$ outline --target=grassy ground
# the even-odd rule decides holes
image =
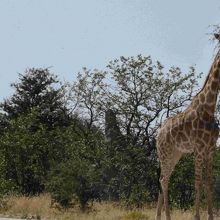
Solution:
[[[155,210],[154,208],[144,208],[140,210],[127,210],[121,207],[117,204],[111,203],[96,203],[85,213],[80,212],[80,210],[76,208],[65,211],[56,208],[52,208],[49,196],[46,195],[42,196],[30,198],[22,197],[13,197],[7,198],[7,206],[2,205],[1,210],[1,217],[13,217],[38,219],[47,220],[154,220]],[[185,212],[174,210],[172,213],[172,220],[192,220],[193,218],[192,212],[189,211]],[[206,219],[205,212],[203,212],[201,220]],[[216,217],[215,220],[220,220],[220,217]]]

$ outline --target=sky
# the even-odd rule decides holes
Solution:
[[[23,73],[27,68],[50,67],[51,72],[57,74],[60,80],[73,81],[77,73],[84,67],[91,69],[104,69],[110,60],[123,56],[150,55],[154,61],[158,60],[166,67],[177,66],[186,72],[189,66],[195,65],[197,71],[207,74],[215,54],[214,45],[209,39],[212,29],[208,26],[220,23],[220,2],[216,0],[187,0],[183,1],[177,0],[66,0],[0,0],[0,102],[11,95],[13,91],[10,87],[10,83],[18,81],[18,73]]]

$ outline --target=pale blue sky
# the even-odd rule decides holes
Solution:
[[[220,23],[220,2],[217,0],[187,0],[183,1],[177,0],[67,0],[0,0],[0,66],[0,101],[11,94],[10,83],[16,81],[17,77],[17,73],[22,73],[27,67],[45,67],[54,66],[50,69],[58,75],[60,79],[73,80],[75,75],[83,67],[103,69],[110,60],[117,58],[122,55],[127,56],[140,54],[147,55],[151,55],[154,60],[159,60],[167,67],[175,65],[185,70],[191,65],[196,64],[197,70],[207,72],[211,64],[214,52],[213,45],[206,34],[210,32],[209,25]]]

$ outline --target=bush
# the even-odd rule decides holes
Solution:
[[[44,185],[48,171],[51,165],[54,161],[58,161],[62,157],[65,149],[61,148],[59,133],[61,133],[61,130],[48,130],[46,126],[38,122],[37,116],[38,112],[37,110],[33,110],[32,112],[26,115],[21,115],[15,119],[10,119],[8,127],[0,137],[0,141],[2,156],[4,160],[2,168],[2,173],[5,173],[3,178],[8,183],[12,183],[17,186],[21,192],[27,195],[31,195],[41,193],[44,189]]]
[[[189,208],[193,205],[194,201],[194,160],[193,155],[187,155],[181,159],[175,169],[171,177],[169,190],[170,194],[170,201],[172,206],[183,209],[187,209]]]
[[[220,149],[218,148],[217,148],[214,159],[214,194],[213,198],[214,200],[214,204],[215,208],[219,209],[220,207]]]
[[[108,158],[108,162],[106,166],[108,169],[105,175],[108,179],[107,186],[108,184],[108,189],[107,193],[109,194],[111,200],[121,200],[126,206],[135,207],[140,207],[148,202],[152,202],[156,200],[158,190],[157,187],[157,164],[156,157],[152,157],[150,158],[147,154],[146,148],[137,146],[128,145],[122,148],[118,148],[112,149]]]
[[[103,175],[102,167],[104,158],[103,153],[103,147],[104,147],[102,139],[100,136],[94,135],[90,133],[83,137],[78,137],[74,138],[74,134],[71,132],[67,132],[66,134],[67,143],[71,143],[66,146],[69,155],[67,159],[60,164],[54,167],[50,173],[48,180],[47,186],[47,190],[51,193],[53,199],[61,205],[62,207],[67,208],[72,205],[73,199],[80,204],[80,208],[84,211],[89,201],[96,199],[100,199],[102,192],[102,173]]]

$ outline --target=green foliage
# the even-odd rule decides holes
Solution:
[[[219,147],[218,147],[215,154],[214,161],[214,195],[213,193],[214,197],[214,204],[215,208],[219,209],[220,207],[220,151]]]
[[[43,191],[45,179],[47,174],[47,171],[50,167],[50,162],[61,158],[63,153],[63,149],[59,149],[60,146],[56,137],[56,131],[48,131],[43,124],[39,124],[38,119],[38,111],[36,110],[26,115],[22,115],[19,117],[10,120],[7,130],[4,133],[0,138],[0,143],[2,150],[3,154],[5,171],[7,179],[11,180],[18,185],[21,191],[26,194],[34,194]]]
[[[1,156],[0,171],[0,199],[1,201],[3,197],[7,195],[10,195],[15,193],[19,193],[20,191],[18,186],[14,181],[13,179],[7,178],[7,174],[6,173],[8,169],[7,170],[5,158],[3,153],[3,149],[1,149],[0,156]],[[4,204],[4,201],[3,202]]]
[[[182,158],[176,167],[173,174],[172,174],[170,183],[169,187],[170,193],[170,201],[173,206],[177,208],[186,209],[190,208],[193,204],[194,200],[194,160],[193,155],[186,155],[186,156]]]
[[[16,83],[12,83],[11,86],[16,92],[8,99],[1,103],[2,110],[6,113],[9,118],[13,118],[30,113],[33,109],[38,108],[38,117],[41,123],[45,123],[48,127],[61,126],[68,124],[67,109],[64,103],[62,89],[58,84],[57,76],[50,73],[48,69],[37,69],[33,68],[31,69],[27,69],[24,74],[19,74],[19,81]]]
[[[162,120],[172,114],[175,113],[184,107],[186,103],[190,100],[197,85],[197,75],[193,67],[190,68],[189,72],[185,74],[181,72],[180,68],[176,67],[171,67],[167,72],[159,61],[153,62],[150,56],[146,57],[139,55],[136,57],[119,57],[121,58],[110,62],[108,66],[109,70],[109,74],[113,81],[111,85],[109,85],[107,94],[109,98],[107,100],[111,108],[117,112],[119,116],[120,125],[123,132],[131,145],[147,146],[148,150],[151,151],[156,132]]]
[[[50,170],[52,164],[57,163],[63,156],[65,151],[62,146],[62,144],[59,140],[59,134],[64,127],[71,123],[71,121],[68,115],[68,111],[63,98],[64,96],[62,89],[58,84],[57,76],[50,73],[48,69],[36,69],[29,69],[23,74],[19,74],[19,81],[10,85],[15,89],[15,93],[8,99],[1,103],[1,106],[3,113],[0,118],[0,142],[1,150],[4,161],[3,169],[5,174],[4,180],[12,182],[18,187],[20,192],[27,194],[35,194],[43,191],[48,171]]]
[[[197,86],[197,79],[201,76],[196,74],[195,70],[192,66],[187,74],[183,74],[179,68],[173,67],[166,71],[160,62],[153,62],[150,56],[146,57],[139,55],[136,57],[121,57],[109,63],[105,72],[99,71],[90,71],[85,69],[78,76],[73,88],[77,95],[73,101],[77,101],[78,105],[76,109],[79,112],[85,112],[89,125],[101,125],[105,124],[105,132],[108,144],[107,159],[107,165],[105,169],[104,178],[107,188],[106,193],[104,198],[120,200],[121,198],[126,204],[139,206],[148,201],[155,201],[158,193],[158,164],[155,149],[155,136],[162,120],[179,111],[189,102]],[[109,109],[116,114],[111,116],[114,121],[105,121],[103,112],[110,113]],[[173,196],[172,200],[174,204],[179,204],[183,201],[178,201],[179,197]],[[191,171],[191,167],[187,166],[187,171],[179,171],[186,173]],[[185,187],[191,189],[191,182],[188,182]],[[180,174],[177,181],[184,180]],[[190,190],[189,196],[192,200],[192,194]],[[174,188],[176,190],[177,182]]]
[[[51,194],[54,200],[59,203],[63,207],[67,207],[71,205],[72,200],[78,201],[82,210],[85,210],[88,202],[94,199],[100,199],[102,191],[102,179],[104,163],[104,156],[105,145],[103,141],[103,137],[99,134],[92,133],[89,131],[82,136],[74,135],[77,128],[73,126],[67,130],[63,136],[67,140],[67,144],[66,148],[68,152],[67,159],[63,162],[54,167],[50,173],[49,180],[47,185],[47,189]]]
[[[158,190],[158,178],[159,168],[156,154],[155,141],[157,130],[164,119],[181,110],[191,98],[196,88],[198,76],[194,68],[190,68],[188,73],[183,74],[179,68],[173,67],[166,70],[159,61],[153,62],[150,56],[146,57],[140,55],[136,57],[122,57],[110,62],[105,71],[91,71],[84,68],[74,83],[61,86],[56,76],[50,73],[49,69],[29,69],[23,74],[19,74],[19,82],[11,84],[16,92],[1,104],[0,123],[0,155],[2,159],[0,165],[0,194],[5,194],[15,190],[28,195],[42,192],[46,190],[50,192],[54,200],[64,207],[71,206],[73,202],[78,202],[83,210],[87,207],[88,202],[94,199],[101,200],[121,200],[128,206],[140,207],[147,202],[154,202],[157,198]],[[187,208],[192,204],[193,186],[192,157],[187,157],[181,161],[172,177],[170,192],[170,200],[175,207]],[[105,117],[108,111],[110,120]],[[215,183],[218,185],[218,177]]]
[[[147,150],[142,147],[137,147],[128,145],[122,149],[115,148],[115,154],[111,154],[108,158],[108,162],[106,168],[106,173],[105,175],[108,180],[108,196],[112,199],[118,199],[122,201],[126,206],[135,207],[140,207],[147,202],[151,202],[156,200],[157,194],[157,162],[154,160],[150,160],[147,156]]]

